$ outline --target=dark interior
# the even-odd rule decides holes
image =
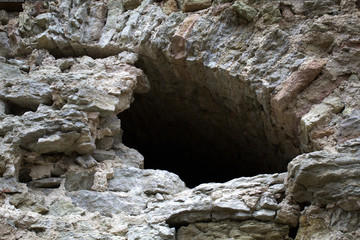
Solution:
[[[7,2],[0,2],[0,10],[6,10],[8,12],[21,12],[23,11],[22,4],[26,1],[9,1]]]
[[[121,119],[121,127],[124,131],[123,140],[124,144],[137,150],[145,156],[144,167],[148,169],[162,169],[178,174],[188,187],[193,187],[202,183],[215,182],[224,182],[242,176],[252,176],[263,173],[286,172],[287,162],[291,159],[286,159],[283,152],[276,146],[269,144],[266,138],[263,127],[255,115],[259,115],[260,109],[254,109],[245,102],[243,108],[244,113],[234,112],[224,105],[223,100],[219,99],[206,88],[197,83],[177,78],[170,71],[166,72],[159,67],[151,66],[151,62],[141,62],[140,67],[146,72],[151,84],[150,93],[134,95],[135,100],[130,108],[117,116]],[[256,133],[256,139],[250,133]],[[248,116],[255,116],[253,119]]]

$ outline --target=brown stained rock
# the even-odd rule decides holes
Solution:
[[[310,108],[302,109],[291,109],[287,110],[288,106],[294,101],[300,92],[307,88],[316,78],[320,73],[322,69],[325,65],[326,61],[322,59],[308,61],[302,64],[300,68],[289,77],[279,86],[276,88],[280,90],[275,94],[270,101],[273,113],[277,120],[282,125],[288,128],[287,132],[292,135],[294,131],[297,132],[297,128],[299,120]]]
[[[185,12],[192,12],[204,9],[210,7],[212,2],[211,0],[183,0],[182,5],[182,11]]]
[[[142,1],[140,0],[124,0],[123,3],[125,9],[128,10],[132,10],[136,8],[140,5]]]
[[[186,40],[189,33],[196,22],[200,17],[200,15],[196,14],[192,14],[185,18],[182,24],[178,27],[171,40],[171,52],[173,55],[175,59],[181,59],[185,58],[186,54]]]
[[[169,15],[173,12],[175,12],[179,11],[178,4],[177,6],[177,1],[175,0],[169,0],[165,2],[162,6],[164,12],[168,15]]]
[[[295,20],[295,16],[290,7],[288,6],[283,6],[281,7],[281,11],[282,17],[286,20],[284,21],[291,22]]]
[[[315,80],[320,73],[322,69],[326,64],[326,60],[322,59],[318,59],[312,60],[306,62],[301,65],[300,69],[295,72],[288,78],[277,88],[280,89],[276,94],[271,100],[271,104],[273,109],[276,114],[280,114],[296,97],[299,93],[305,89],[311,82]]]
[[[223,3],[225,4],[221,4],[216,6],[212,9],[212,15],[215,16],[219,15],[221,12],[230,7],[231,7],[232,4],[230,3]]]

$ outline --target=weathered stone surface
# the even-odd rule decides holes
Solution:
[[[296,239],[356,239],[360,235],[359,214],[359,121],[360,91],[359,73],[360,41],[359,2],[354,0],[266,1],[184,1],[177,6],[176,1],[94,1],[61,1],[35,2],[27,1],[19,13],[0,10],[0,143],[0,239],[264,239],[288,239],[289,228],[298,229]],[[143,170],[144,158],[140,153],[123,145],[119,114],[129,107],[135,98],[144,108],[132,107],[135,113],[133,135],[141,136],[147,128],[155,132],[152,141],[157,141],[165,130],[170,132],[162,120],[184,119],[184,128],[174,121],[176,142],[190,142],[200,135],[209,137],[211,143],[223,150],[214,158],[222,160],[209,174],[215,176],[223,172],[235,179],[221,184],[211,183],[188,189],[176,175],[160,170]],[[288,166],[288,173],[242,178],[236,177],[264,172],[285,171],[287,163],[302,151]],[[168,160],[191,166],[185,159],[173,160],[178,151],[174,151]],[[191,129],[191,135],[180,140],[182,129]],[[199,138],[190,144],[197,146],[205,143]],[[199,164],[203,167],[212,162],[204,157],[206,162]],[[228,168],[228,162],[239,164]],[[240,155],[232,154],[240,148]],[[164,144],[156,149],[164,150]]]
[[[297,236],[301,236],[305,239],[309,239],[313,238],[318,239],[356,239],[359,235],[359,212],[347,212],[340,208],[333,208],[329,206],[325,209],[317,206],[312,205],[305,209],[300,218],[300,225]]]
[[[133,215],[139,215],[142,210],[146,208],[146,200],[140,195],[123,195],[110,192],[106,192],[102,193],[85,190],[80,190],[80,191],[68,193],[72,200],[75,205],[83,208],[91,212],[97,211],[103,215],[107,216],[111,216],[113,214],[118,214],[124,212]]]
[[[177,239],[181,240],[192,239],[196,240],[205,239],[237,239],[241,240],[254,239],[262,239],[266,240],[271,239],[288,239],[288,231],[287,227],[281,225],[265,223],[252,220],[241,222],[224,221],[216,223],[215,222],[207,223],[200,223],[190,224],[189,226],[180,228],[177,234]]]
[[[95,172],[89,171],[84,171],[78,172],[72,171],[68,171],[66,174],[65,183],[64,185],[67,191],[89,190],[91,190],[92,187],[94,183],[94,178]]]
[[[24,190],[24,185],[16,181],[16,179],[12,178],[0,178],[0,192],[3,193],[16,193],[23,192]]]
[[[124,8],[127,10],[132,10],[136,8],[141,4],[142,0],[124,0],[123,3]]]
[[[144,158],[139,152],[134,149],[129,148],[124,145],[125,144],[121,144],[116,148],[115,153],[123,162],[126,166],[138,168],[142,169],[143,167],[144,169]]]
[[[75,160],[75,162],[81,166],[86,169],[91,168],[97,165],[97,161],[90,155],[88,154],[86,155],[77,157]]]
[[[99,150],[95,150],[92,154],[92,156],[96,161],[101,162],[107,160],[113,160],[115,157],[116,156],[114,151],[107,151]]]
[[[284,191],[283,182],[286,174],[280,174],[278,175],[262,175],[251,178],[243,178],[235,179],[223,184],[203,184],[193,189],[184,191],[177,194],[173,200],[165,202],[155,203],[148,206],[149,210],[153,210],[149,214],[154,219],[161,219],[165,217],[168,223],[173,226],[184,225],[190,223],[211,221],[218,221],[226,219],[238,220],[239,221],[255,218],[267,221],[271,221],[276,214],[276,210],[280,208],[277,203],[265,204],[263,198],[275,199]]]
[[[7,11],[6,11],[2,9],[1,11],[0,9],[0,23],[3,25],[7,24],[9,19],[9,17]]]
[[[3,57],[7,57],[9,53],[10,49],[9,40],[7,35],[6,32],[0,32],[0,43],[2,46],[0,49],[0,56]],[[1,15],[0,17],[1,19]]]
[[[242,1],[236,1],[232,6],[232,7],[237,14],[241,17],[245,19],[250,22],[255,18],[257,14],[257,10],[254,8],[248,5]]]
[[[288,195],[298,202],[311,202],[320,205],[325,205],[333,203],[347,211],[356,211],[360,209],[359,201],[354,200],[359,198],[358,185],[359,178],[357,177],[358,167],[360,163],[359,149],[359,138],[338,147],[337,151],[319,151],[299,156],[289,163],[288,188]]]
[[[191,12],[201,10],[210,7],[212,2],[211,0],[184,0],[182,1],[181,2],[181,7],[183,12]]]
[[[135,168],[126,168],[124,169],[114,169],[114,178],[109,181],[109,190],[119,192],[128,192],[137,189],[142,192],[149,195],[155,195],[156,193],[165,194],[169,194],[173,195],[185,189],[185,185],[176,174],[170,173],[166,171],[156,170],[142,170]]]
[[[345,119],[340,123],[339,133],[338,133],[341,140],[343,141],[345,140],[354,138],[359,137],[360,131],[360,111],[354,111]]]
[[[63,178],[42,178],[44,179],[40,179],[29,182],[28,185],[29,186],[33,188],[58,188],[63,180]]]

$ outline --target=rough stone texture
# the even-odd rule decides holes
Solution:
[[[154,195],[158,193],[163,194],[170,194],[172,195],[181,191],[185,189],[185,185],[176,174],[170,173],[166,171],[156,170],[142,170],[135,168],[126,168],[124,169],[114,169],[114,174],[113,178],[109,182],[109,190],[119,192],[140,191],[146,194],[150,195]]]
[[[227,239],[248,240],[253,239],[270,240],[285,239],[289,239],[287,235],[288,231],[287,227],[283,225],[279,225],[274,223],[268,224],[261,222],[250,220],[251,221],[236,222],[228,221],[205,223],[200,223],[190,224],[189,226],[180,228],[177,234],[177,239],[182,240],[192,239],[196,240],[207,239],[211,240],[220,239]]]
[[[210,7],[212,2],[211,0],[183,0],[182,2],[181,0],[182,11],[185,12],[191,12],[201,10]]]
[[[334,152],[325,151],[320,151],[302,155],[294,159],[289,165],[289,170],[287,182],[287,195],[296,202],[301,204],[308,205],[301,214],[300,221],[299,235],[306,239],[310,239],[314,237],[317,239],[355,239],[359,236],[360,222],[358,217],[360,206],[359,178],[360,156],[360,139],[354,139],[338,147]]]
[[[257,14],[257,10],[254,8],[241,1],[236,1],[232,6],[232,8],[236,11],[239,16],[245,19],[250,22],[255,18]]]
[[[45,2],[25,2],[21,13],[0,10],[0,239],[249,239],[358,239],[360,235],[359,151],[360,71],[360,5],[358,0],[328,0],[290,1],[286,0],[222,1],[125,1],[117,0],[99,1],[61,0]],[[213,164],[211,175],[229,174],[233,180],[222,183],[206,183],[189,190],[176,174],[160,170],[143,170],[144,158],[140,153],[125,146],[122,139],[121,121],[126,115],[118,115],[131,105],[135,129],[130,130],[135,137],[142,137],[145,128],[155,133],[149,138],[164,150],[161,134],[169,122],[179,118],[184,125],[175,124],[175,129],[166,129],[177,138],[184,129],[190,129],[191,134],[180,140],[199,146],[204,142],[200,136],[207,136],[215,142],[205,141],[215,159],[198,165]],[[256,173],[285,172],[288,163],[288,173],[263,174],[252,177],[238,177]],[[181,164],[197,165],[182,158]],[[150,115],[157,116],[157,121],[147,121]]]

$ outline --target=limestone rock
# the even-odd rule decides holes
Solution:
[[[7,35],[6,32],[0,32],[0,42],[2,46],[0,49],[0,56],[3,57],[7,57],[10,50],[10,46],[8,42],[9,40]],[[2,11],[1,9],[0,11]]]
[[[19,193],[24,191],[24,189],[21,183],[17,182],[16,179],[12,178],[1,178],[0,181],[0,192],[5,193]]]
[[[94,177],[95,173],[90,171],[86,171],[76,172],[68,171],[66,174],[65,183],[65,187],[67,191],[89,190],[91,190],[92,187],[94,182]]]
[[[296,158],[289,164],[288,187],[288,195],[298,202],[312,202],[321,205],[325,205],[333,203],[347,211],[357,211],[360,207],[358,201],[354,200],[359,197],[357,190],[358,179],[356,174],[359,163],[359,140],[356,139],[339,147],[336,152],[322,151],[302,155]]]
[[[252,178],[241,178],[233,180],[223,184],[203,184],[193,189],[184,191],[177,194],[173,200],[165,202],[155,203],[149,205],[149,209],[153,209],[150,213],[153,219],[160,218],[158,219],[167,218],[168,223],[173,226],[184,225],[190,223],[211,221],[219,221],[229,219],[240,221],[256,218],[267,221],[271,221],[276,214],[276,210],[270,210],[280,208],[277,203],[272,202],[266,205],[261,198],[266,199],[267,198],[274,199],[276,194],[279,194],[284,191],[283,184],[285,174],[280,175],[263,175]],[[262,206],[262,208],[256,211],[255,206]],[[268,192],[264,192],[263,189],[268,189]],[[251,198],[255,199],[252,204]],[[257,205],[258,201],[262,203]]]
[[[113,214],[117,214],[123,212],[133,215],[139,215],[142,210],[146,208],[146,201],[143,197],[134,195],[120,195],[115,193],[109,192],[97,192],[85,190],[81,190],[74,192],[68,193],[72,200],[75,205],[86,209],[91,212],[97,211],[103,215],[107,216],[111,216]]]
[[[359,130],[360,112],[358,111],[354,111],[345,119],[340,123],[339,134],[341,140],[343,141],[345,140],[354,138],[359,137],[360,129]]]
[[[128,192],[132,190],[137,189],[142,192],[149,195],[154,195],[157,193],[165,194],[169,194],[173,195],[185,189],[185,185],[176,174],[170,173],[166,171],[156,170],[142,170],[135,168],[127,168],[125,169],[115,169],[114,174],[114,178],[109,181],[109,190],[119,192]]]
[[[32,187],[33,188],[58,188],[60,185],[63,179],[64,178],[42,178],[44,179],[35,180],[28,183],[28,185]]]
[[[288,231],[287,227],[275,224],[270,224],[252,220],[241,222],[224,221],[216,223],[212,222],[208,223],[200,223],[190,224],[189,226],[180,228],[177,234],[177,239],[183,240],[188,239],[231,239],[260,239],[288,239]]]
[[[359,171],[360,41],[359,0],[295,0],[263,1],[191,0],[177,1],[101,0],[79,1],[62,0],[24,3],[21,12],[0,11],[0,225],[0,239],[268,239],[290,239],[298,228],[295,239],[356,239],[359,234]],[[207,152],[195,162],[184,157],[176,158],[182,151],[170,151],[169,161],[191,166],[201,165],[201,174],[206,174],[205,166],[209,166],[209,176],[225,175],[230,177],[222,183],[204,183],[189,190],[177,175],[161,170],[144,169],[144,157],[137,150],[126,147],[123,142],[121,124],[128,120],[122,112],[130,107],[134,115],[130,120],[134,128],[125,132],[138,139],[145,135],[154,143],[153,151],[163,152],[168,141],[162,137],[171,132],[177,144],[184,143],[195,146],[194,153]],[[277,174],[257,174],[267,172],[285,172]],[[198,170],[188,178],[200,175]]]

